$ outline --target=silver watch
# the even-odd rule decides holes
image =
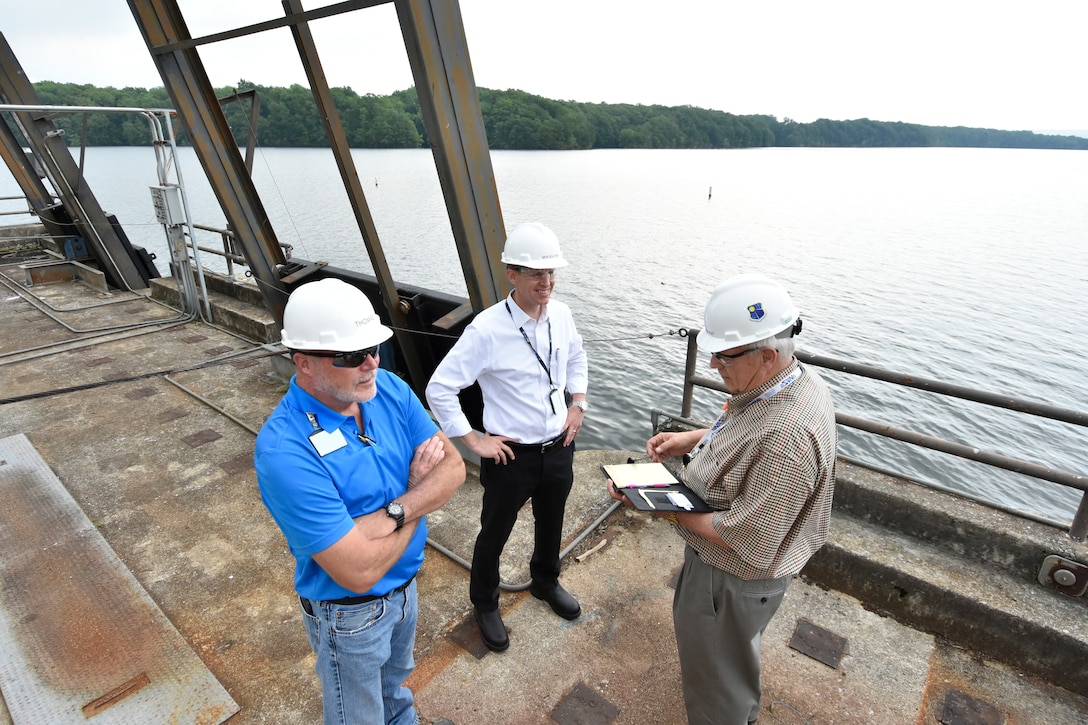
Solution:
[[[589,405],[588,401],[583,399],[584,400],[575,400],[570,404],[574,407],[579,407],[584,413],[588,412],[590,406]]]

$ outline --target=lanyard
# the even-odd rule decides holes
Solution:
[[[331,436],[340,435],[339,430],[334,434],[329,434],[321,427],[313,413],[309,411],[304,412],[313,429],[310,437],[312,441],[315,436]],[[362,430],[356,434],[358,439],[368,447],[376,445],[376,441],[366,434],[365,417],[365,412],[361,404],[359,407],[360,415],[360,420],[362,424]]]
[[[547,364],[542,360],[533,344],[528,337],[523,326],[519,326],[518,330],[522,333],[523,338],[546,373],[548,377],[549,386],[553,388],[555,387],[550,374],[550,370]],[[550,360],[553,352],[552,329],[550,317],[548,320],[548,334],[549,350],[548,359]],[[507,301],[504,302],[506,309],[512,320],[513,320],[512,312]]]
[[[764,392],[749,404],[750,405],[770,398],[779,393],[795,380],[799,377],[801,370],[800,366],[793,372],[773,387]]]
[[[718,431],[724,426],[728,413],[723,413],[715,422],[713,426],[692,451],[683,457],[684,466],[688,464],[713,438]],[[747,405],[749,406],[761,401],[769,399],[783,390],[798,378],[801,372],[801,367],[797,369],[774,386],[761,394]]]

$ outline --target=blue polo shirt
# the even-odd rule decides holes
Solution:
[[[340,586],[311,558],[344,537],[354,525],[353,518],[379,510],[406,491],[410,464],[416,447],[439,430],[413,392],[398,376],[379,368],[376,397],[361,405],[366,435],[374,441],[371,446],[360,440],[356,420],[329,409],[291,380],[289,390],[263,426],[257,438],[254,458],[258,482],[263,502],[282,531],[296,560],[295,589],[305,598],[323,601],[364,594],[385,594],[411,580],[422,564],[427,533],[426,520],[421,521],[402,557],[369,592],[353,592]],[[312,413],[319,427],[330,434],[338,429],[347,445],[322,456],[309,440],[315,429],[306,413]]]

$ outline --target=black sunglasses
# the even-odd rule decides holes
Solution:
[[[732,354],[727,354],[723,352],[714,353],[713,356],[721,363],[726,366],[731,365],[733,361],[750,353],[758,351],[763,348],[750,348],[738,353]]]
[[[333,366],[343,368],[354,368],[358,367],[364,363],[368,357],[378,357],[379,346],[376,345],[371,347],[360,350],[349,352],[305,352],[304,354],[318,357],[331,358]]]

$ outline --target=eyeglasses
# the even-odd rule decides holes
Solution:
[[[547,278],[555,279],[558,272],[554,269],[532,269],[521,267],[518,271],[526,277],[532,280],[537,281],[543,280]]]
[[[351,352],[316,352],[308,351],[303,354],[318,357],[331,358],[333,366],[343,368],[355,368],[361,365],[370,357],[378,357],[379,346],[376,345],[371,347]]]
[[[713,356],[719,363],[725,366],[733,365],[737,359],[750,353],[759,351],[763,348],[752,348],[733,354],[727,354],[723,352],[714,353]]]

